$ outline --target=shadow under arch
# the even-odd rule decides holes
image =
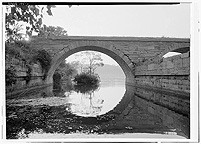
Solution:
[[[109,56],[115,60],[119,65],[122,69],[126,77],[126,84],[134,85],[134,74],[132,72],[131,68],[129,66],[129,62],[125,60],[124,61],[123,54],[119,56],[116,52],[106,48],[98,46],[79,46],[81,47],[72,48],[74,49],[65,48],[55,55],[52,61],[50,70],[48,72],[46,80],[46,84],[50,84],[53,83],[53,79],[52,78],[55,71],[61,62],[63,61],[69,56],[77,52],[88,50],[97,51],[105,54]]]

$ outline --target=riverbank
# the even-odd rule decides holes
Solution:
[[[16,91],[8,92],[6,94],[6,98],[9,99],[16,98],[21,96],[31,91],[38,89],[39,90],[53,85],[51,84],[45,84],[47,85],[42,84],[40,85],[36,85],[27,87],[20,89],[14,90]]]

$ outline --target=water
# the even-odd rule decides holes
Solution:
[[[72,113],[80,116],[89,117],[95,117],[98,115],[102,115],[110,111],[111,110],[119,103],[123,96],[125,92],[125,87],[122,85],[114,85],[112,86],[105,87],[99,86],[101,87],[97,90],[90,93],[83,94],[83,93],[73,91],[72,93],[67,92],[65,93],[66,97],[69,97],[69,104],[71,105],[70,109],[67,108],[68,111],[69,109]]]
[[[52,138],[56,139],[58,138],[81,137],[85,138],[88,137],[105,137],[110,138],[114,137],[135,138],[174,138],[178,139],[185,138],[189,138],[189,128],[186,121],[180,121],[176,123],[169,120],[178,118],[186,120],[186,118],[180,115],[170,111],[163,107],[159,107],[144,99],[135,96],[135,88],[131,86],[125,85],[123,81],[103,81],[100,85],[92,87],[77,87],[73,90],[64,84],[64,88],[59,91],[52,91],[52,86],[45,89],[32,91],[20,97],[6,100],[6,117],[7,129],[6,127],[7,135],[6,133],[7,139],[31,139]],[[164,111],[163,115],[159,114],[154,115],[149,112],[150,107],[154,108],[157,107]],[[176,125],[185,125],[180,127]],[[169,119],[167,122],[167,115]]]

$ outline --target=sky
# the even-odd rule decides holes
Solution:
[[[100,54],[102,59],[104,60],[102,62],[105,64],[114,65],[118,66],[118,63],[113,59],[107,55],[100,52],[97,52],[97,54]],[[77,52],[77,53],[71,55],[65,59],[67,63],[68,63],[72,62],[76,60],[77,62],[77,60],[80,61],[82,60],[78,58],[75,56],[75,55],[81,52]]]
[[[174,5],[167,6],[165,5],[150,6],[121,5],[113,5],[109,6],[101,5],[78,5],[80,6],[74,5],[70,8],[66,5],[60,5],[52,9],[53,16],[49,16],[46,14],[43,21],[46,25],[59,26],[63,27],[67,31],[69,36],[121,36],[144,37],[160,37],[164,36],[167,37],[190,38],[190,3],[183,3],[179,5]]]
[[[70,8],[66,5],[60,5],[52,9],[53,16],[49,16],[45,14],[42,22],[48,26],[58,26],[62,27],[67,31],[69,36],[120,36],[143,37],[167,37],[186,38],[190,38],[190,3],[183,3],[179,5],[154,5],[148,6],[140,5],[142,6],[128,5],[113,5],[109,6],[101,5],[78,5],[80,6],[74,5]],[[117,65],[117,63],[107,55],[102,55],[105,64]],[[67,61],[71,61],[75,58],[72,55]]]

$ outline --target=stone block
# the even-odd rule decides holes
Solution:
[[[162,61],[164,62],[160,63],[160,68],[165,69],[166,69],[167,62],[166,61]]]
[[[183,67],[190,67],[190,57],[186,58],[183,58],[182,61]]]
[[[189,75],[190,73],[190,67],[185,67],[180,69],[179,69],[177,73],[179,75]]]
[[[138,66],[136,67],[135,68],[136,71],[141,71],[142,70],[142,66]]]
[[[162,70],[163,74],[164,75],[168,75],[169,71],[168,73],[168,69],[164,69]]]
[[[182,84],[188,86],[190,86],[190,81],[188,80],[182,80]]]
[[[181,58],[186,58],[190,57],[190,52],[185,53],[181,54]]]
[[[154,108],[152,107],[148,107],[148,112],[151,112],[149,113],[154,114],[155,112]]]
[[[170,61],[168,61],[167,60],[166,65],[167,63],[166,68],[171,69],[169,68],[174,68],[174,64]]]
[[[155,68],[155,64],[149,64],[148,66],[148,70],[153,70]]]
[[[184,91],[183,90],[185,89],[183,85],[178,85],[178,90]]]
[[[183,85],[182,80],[176,80],[176,84],[179,85]]]
[[[178,60],[174,60],[175,67],[180,68],[182,67],[182,59],[176,59]]]
[[[181,59],[181,56],[180,55],[176,55],[176,56],[169,57],[168,59],[172,61],[178,61],[176,60]]]
[[[173,68],[169,69],[168,70],[168,75],[172,75],[175,74],[175,69]]]
[[[173,85],[169,88],[172,90],[178,90],[178,85]]]

